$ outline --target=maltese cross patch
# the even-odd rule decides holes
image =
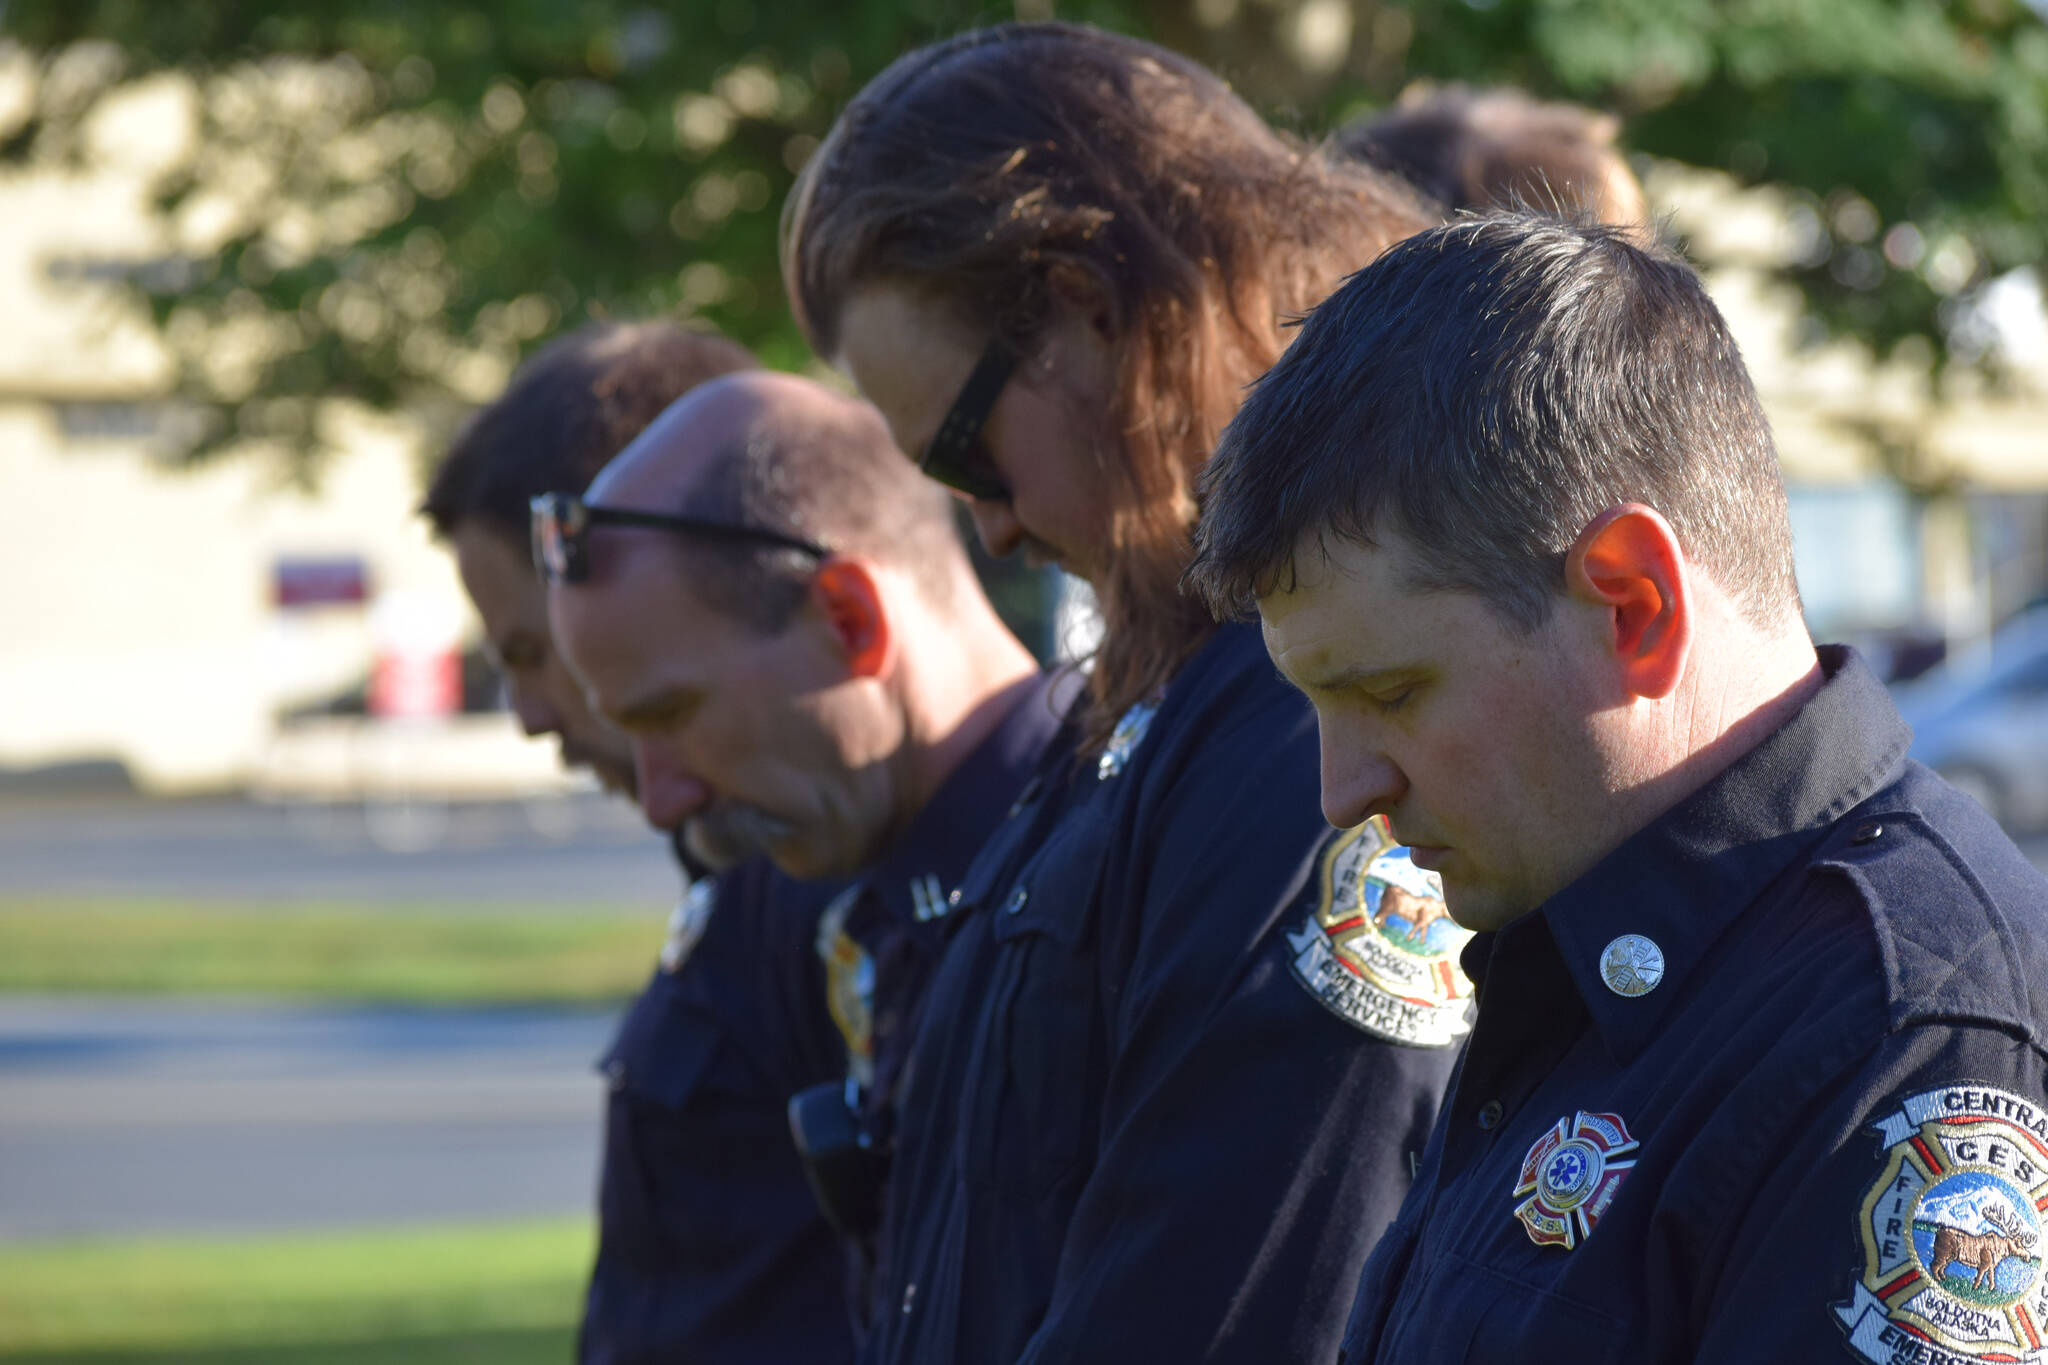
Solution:
[[[1521,1201],[1514,1210],[1533,1243],[1571,1249],[1591,1232],[1607,1210],[1635,1162],[1632,1154],[1639,1145],[1618,1115],[1580,1111],[1573,1118],[1561,1120],[1532,1146],[1524,1160],[1514,1195]]]

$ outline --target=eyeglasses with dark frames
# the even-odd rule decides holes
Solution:
[[[532,550],[535,567],[549,584],[579,583],[588,577],[590,564],[587,537],[593,526],[605,525],[649,528],[735,543],[752,543],[791,550],[821,561],[830,557],[830,551],[804,538],[769,529],[729,524],[700,518],[589,504],[576,495],[549,492],[530,501]]]
[[[986,501],[1007,500],[1011,495],[981,434],[991,410],[1018,364],[1019,354],[999,336],[989,342],[916,464],[925,475],[970,497]]]

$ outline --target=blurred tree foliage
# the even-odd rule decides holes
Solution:
[[[792,367],[808,358],[784,310],[775,259],[777,211],[791,178],[850,94],[905,48],[980,22],[1052,15],[1054,0],[698,0],[661,6],[630,0],[496,0],[486,3],[302,0],[183,5],[134,0],[5,0],[0,19],[33,72],[33,96],[0,131],[0,155],[14,162],[83,156],[83,121],[123,85],[168,69],[192,79],[201,135],[157,187],[175,258],[135,277],[179,363],[179,393],[222,416],[195,456],[253,436],[311,455],[317,401],[335,395],[434,415],[489,396],[520,351],[585,315],[686,310]],[[1786,186],[1804,205],[1789,274],[1828,329],[1864,337],[1879,351],[1916,336],[1947,356],[1957,300],[1992,274],[2041,259],[2048,236],[2048,30],[2025,0],[1063,0],[1057,14],[1147,35],[1208,60],[1281,121],[1309,133],[1388,102],[1413,78],[1512,83],[1624,114],[1631,148]]]

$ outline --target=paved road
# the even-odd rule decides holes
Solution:
[[[677,893],[677,876],[665,843],[649,832],[629,805],[616,799],[589,795],[542,800],[412,808],[329,805],[286,807],[234,800],[160,802],[135,800],[0,804],[0,899],[37,893],[262,901],[420,902],[540,905],[667,905]]]
[[[575,1213],[592,1207],[602,1089],[593,1067],[615,1022],[605,1011],[358,1009],[14,997],[0,999],[0,1238],[226,1231]]]

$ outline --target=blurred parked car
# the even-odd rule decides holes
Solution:
[[[2028,833],[2048,829],[2048,608],[2036,608],[2017,617],[1994,634],[1987,648],[1963,652],[1898,690],[1899,707],[1916,732],[1912,754],[1980,802],[2010,833]]]

